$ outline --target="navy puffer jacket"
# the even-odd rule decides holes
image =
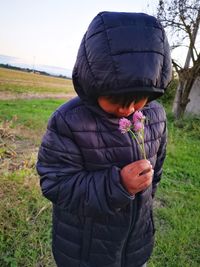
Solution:
[[[152,252],[155,232],[152,214],[152,200],[158,183],[161,177],[163,161],[165,157],[166,137],[166,120],[165,113],[161,105],[154,101],[149,102],[142,112],[149,119],[145,126],[145,147],[147,156],[154,168],[154,176],[152,185],[142,192],[137,193],[134,197],[129,194],[122,185],[120,179],[120,169],[129,163],[142,159],[136,142],[127,134],[122,135],[118,128],[118,119],[104,112],[96,103],[96,98],[101,95],[118,93],[124,90],[128,92],[148,91],[151,99],[162,95],[170,79],[171,67],[168,44],[163,29],[156,19],[145,14],[104,12],[97,15],[90,25],[80,47],[73,74],[73,80],[75,88],[79,96],[58,108],[51,117],[38,154],[37,170],[41,178],[41,186],[43,194],[53,203],[53,252],[57,265],[63,267],[139,267],[148,260]]]

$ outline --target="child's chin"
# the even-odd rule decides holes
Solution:
[[[128,117],[133,113],[125,114],[121,114],[115,113],[114,115],[119,118]]]

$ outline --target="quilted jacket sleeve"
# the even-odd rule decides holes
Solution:
[[[166,155],[167,136],[167,130],[166,123],[165,121],[165,126],[163,134],[161,138],[161,141],[157,155],[157,158],[156,163],[154,169],[154,174],[153,183],[152,187],[153,187],[152,195],[154,198],[156,190],[158,184],[161,179],[163,169],[163,165]]]
[[[84,168],[84,164],[80,149],[78,147],[73,139],[73,136],[66,122],[58,111],[56,111],[49,121],[47,129],[42,141],[39,151],[37,165],[36,164],[37,171],[41,178],[40,182],[43,194],[47,198],[55,204],[63,208],[81,215],[94,216],[98,214],[112,214],[123,207],[127,205],[132,198],[120,183],[120,178],[119,169],[114,166],[106,169],[94,171],[88,171]]]

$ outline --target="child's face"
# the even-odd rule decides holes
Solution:
[[[105,96],[100,96],[98,99],[98,103],[101,108],[106,112],[120,118],[121,117],[127,117],[136,111],[143,108],[146,104],[148,100],[148,98],[145,98],[141,100],[136,103],[132,102],[128,107],[123,107],[119,104],[115,103],[113,103]]]

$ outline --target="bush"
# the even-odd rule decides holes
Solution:
[[[160,102],[165,106],[172,106],[174,98],[175,98],[175,95],[178,84],[178,80],[177,79],[173,79],[169,85],[167,89],[165,94],[160,98]]]

